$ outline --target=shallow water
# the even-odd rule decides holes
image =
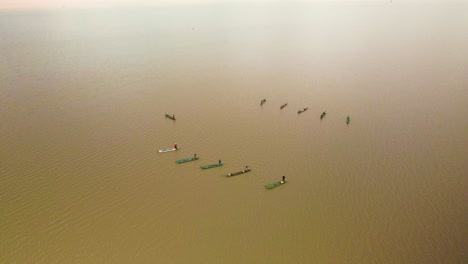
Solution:
[[[1,123],[0,130],[0,209],[2,216],[0,223],[0,263],[465,263],[468,135],[467,51],[467,4],[423,5],[381,2],[372,4],[250,5],[205,5],[197,6],[0,12],[0,99]],[[289,183],[267,191],[264,185],[280,180],[285,174]],[[199,166],[214,163],[221,159],[225,166],[202,171]],[[242,169],[248,164],[253,171],[233,177],[222,176]],[[201,159],[178,165],[175,160],[190,157],[196,152]],[[160,154],[157,150],[171,147],[177,142],[181,150]],[[176,114],[176,122],[164,117],[164,113]],[[306,113],[296,112],[308,106]],[[320,121],[322,111],[328,114]]]

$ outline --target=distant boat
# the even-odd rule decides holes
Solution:
[[[323,119],[325,116],[326,115],[326,111],[325,111],[321,114],[320,119]]]
[[[200,158],[198,157],[190,157],[192,158],[187,158],[178,160],[175,162],[179,163],[183,163],[197,160]]]
[[[218,163],[216,164],[207,165],[199,166],[203,169],[206,169],[213,168],[221,166],[223,166],[223,163]]]
[[[175,115],[171,115],[173,116],[166,114],[165,113],[165,117],[173,120],[177,120],[175,118]]]
[[[346,119],[346,123],[349,124],[350,120],[350,116],[348,115]]]
[[[262,100],[261,101],[260,105],[264,105],[262,104],[266,103],[266,98]]]
[[[284,181],[280,181],[266,185],[265,186],[266,189],[271,189],[277,187],[286,183],[288,181],[286,180]]]
[[[159,152],[162,153],[174,151],[179,150],[175,148],[166,148],[164,149],[160,149]]]
[[[246,173],[251,171],[251,169],[246,169],[244,170],[232,173],[227,174],[226,176],[229,177],[238,175]]]
[[[308,107],[304,108],[302,110],[298,110],[298,114],[305,112],[307,109],[308,111]]]
[[[282,109],[288,105],[288,103],[284,103],[286,104],[281,105],[280,109]]]

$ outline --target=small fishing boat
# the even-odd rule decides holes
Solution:
[[[175,115],[171,115],[173,116],[166,114],[165,113],[165,117],[171,119],[175,121],[176,119],[175,120]]]
[[[280,109],[282,109],[288,105],[288,103],[284,103],[286,104],[281,105]]]
[[[226,176],[229,177],[238,175],[246,173],[251,171],[251,169],[246,169],[244,170],[232,173],[227,174]]]
[[[326,115],[326,111],[325,111],[321,114],[320,119],[323,119],[325,116]]]
[[[174,151],[179,150],[175,148],[166,148],[164,149],[160,149],[159,152],[162,153]]]
[[[348,115],[346,119],[346,123],[349,124],[350,120],[350,116]]]
[[[181,163],[183,163],[197,160],[200,158],[198,157],[190,157],[192,158],[188,158],[177,160],[176,162],[180,164]]]
[[[260,105],[264,105],[262,104],[266,103],[266,98],[262,100],[261,101]]]
[[[308,111],[308,107],[304,108],[302,110],[298,110],[298,114],[305,112],[307,109]]]
[[[219,163],[215,164],[207,165],[199,166],[203,169],[206,169],[218,167],[223,166],[223,163]]]
[[[271,189],[277,187],[286,183],[288,181],[286,180],[284,181],[280,181],[266,185],[265,186],[266,189]]]

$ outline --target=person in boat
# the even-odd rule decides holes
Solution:
[[[284,176],[282,176],[282,180],[281,183],[284,183],[286,181],[286,177]]]
[[[177,143],[174,143],[174,147],[177,151],[178,150],[178,146]]]

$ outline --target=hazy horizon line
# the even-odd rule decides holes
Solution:
[[[399,3],[414,3],[418,2],[427,4],[428,3],[439,3],[443,4],[450,3],[467,3],[463,0],[291,0],[209,0],[43,0],[39,1],[33,0],[4,0],[0,6],[0,10],[24,10],[47,9],[76,8],[96,8],[119,7],[153,6],[178,6],[182,5],[191,6],[196,5],[219,4],[241,3],[254,4],[260,3],[283,4],[287,3],[292,4],[309,3],[313,2],[318,3],[337,3],[341,2],[346,3],[360,3],[384,3],[388,2]]]

